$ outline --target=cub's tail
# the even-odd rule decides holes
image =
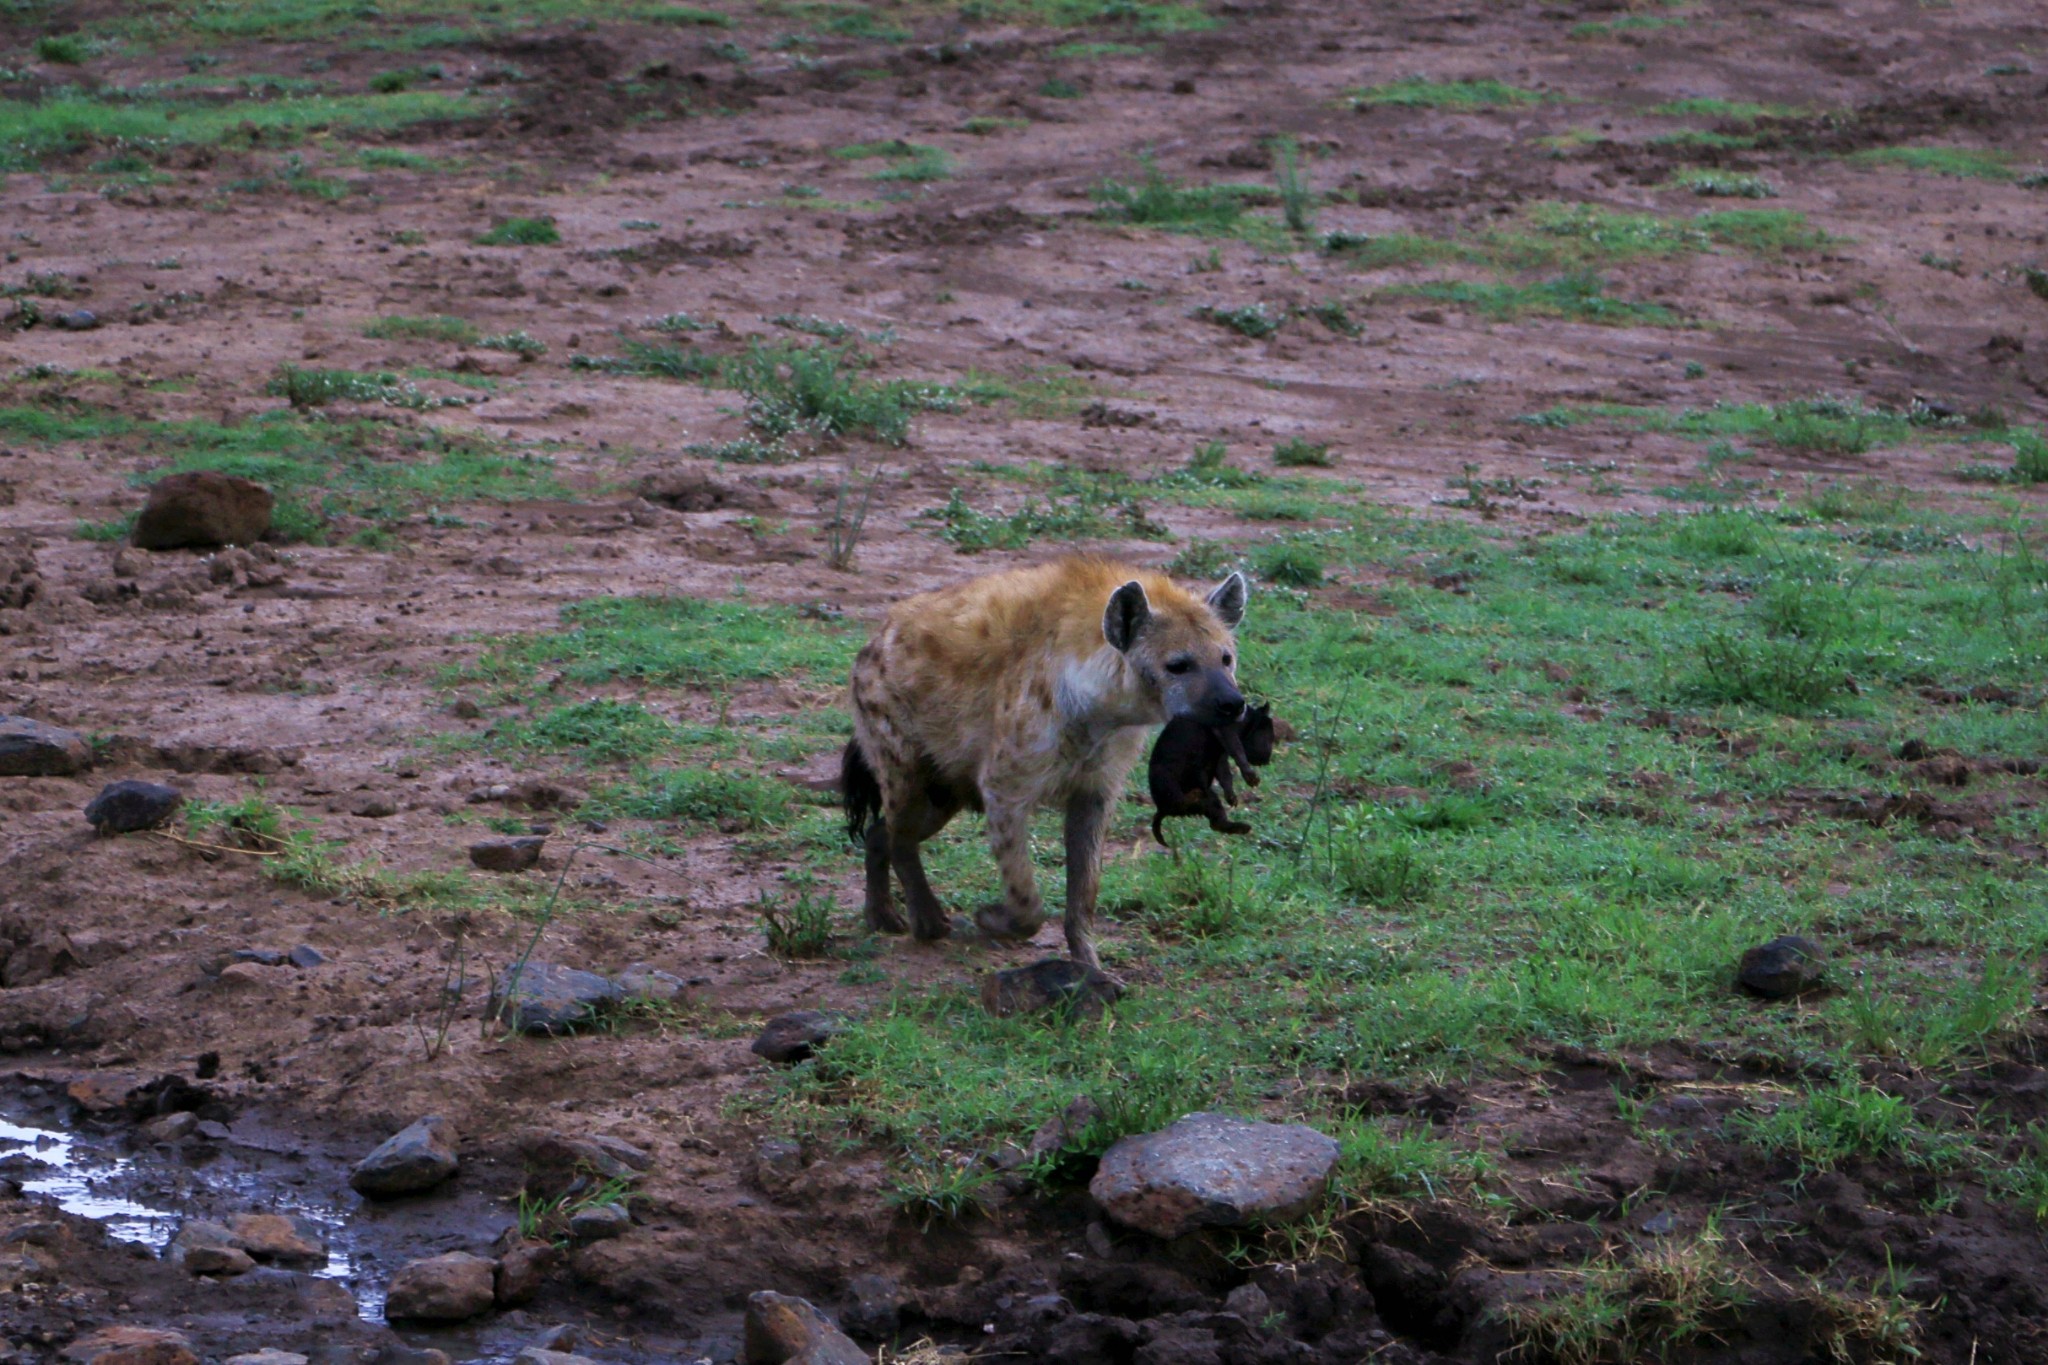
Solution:
[[[862,841],[871,823],[881,815],[882,795],[878,779],[861,750],[857,740],[849,740],[845,748],[842,761],[841,784],[842,803],[846,814],[848,836],[855,844]]]
[[[1156,839],[1162,846],[1172,849],[1171,843],[1164,839],[1162,825],[1165,815],[1163,811],[1155,813],[1152,822],[1152,829]]]

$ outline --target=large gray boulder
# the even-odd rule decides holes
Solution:
[[[606,976],[549,963],[531,961],[507,969],[490,1001],[490,1015],[518,1032],[533,1034],[566,1034],[596,1021],[602,1012],[625,998],[625,990]]]
[[[1324,1197],[1341,1151],[1337,1142],[1310,1127],[1252,1121],[1217,1113],[1194,1113],[1155,1133],[1120,1138],[1104,1155],[1089,1188],[1092,1195],[1114,1221],[1169,1239],[1206,1227],[1235,1227],[1257,1222],[1284,1222],[1310,1212]]]

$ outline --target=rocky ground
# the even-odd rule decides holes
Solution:
[[[1144,1233],[1086,1190],[999,1182],[976,1218],[932,1221],[892,1204],[894,1151],[786,1133],[760,1028],[794,1009],[852,1013],[1053,952],[1058,926],[1027,947],[880,945],[887,971],[770,950],[761,901],[821,886],[849,931],[858,868],[822,831],[843,727],[832,669],[891,600],[1073,540],[1154,564],[1211,541],[1260,548],[1304,516],[1221,496],[1090,502],[1045,471],[1161,481],[1212,440],[1331,496],[1541,536],[1674,505],[1667,490],[1716,477],[1687,432],[1625,421],[1528,420],[1568,408],[1768,403],[1825,393],[1881,411],[2037,427],[2048,414],[2047,24],[2032,5],[1228,3],[1211,6],[729,7],[731,24],[543,6],[398,6],[349,24],[279,12],[233,31],[60,0],[0,12],[0,118],[74,101],[196,100],[187,112],[276,108],[283,80],[360,93],[394,68],[469,105],[393,126],[315,125],[288,144],[255,120],[211,138],[8,143],[0,365],[0,712],[64,731],[0,781],[0,1113],[27,1130],[74,1133],[96,1189],[152,1211],[123,1237],[37,1197],[33,1138],[0,1162],[0,1328],[19,1361],[161,1362],[278,1349],[329,1360],[506,1359],[529,1347],[623,1361],[736,1358],[757,1291],[807,1296],[874,1348],[1085,1362],[1598,1360],[1613,1344],[1528,1346],[1502,1307],[1579,1283],[1617,1225],[1741,1208],[1770,1278],[1682,1342],[1681,1359],[2030,1361],[2048,1347],[2048,1290],[2034,1218],[1980,1184],[1951,1187],[1902,1157],[1801,1180],[1720,1129],[1734,1093],[1803,1079],[1784,1059],[1687,1044],[1621,1055],[1539,1042],[1525,1071],[1321,1078],[1355,1109],[1492,1152],[1487,1199],[1370,1201],[1306,1253],[1247,1265],[1211,1238]],[[649,595],[775,608],[775,668],[694,656],[640,690],[712,757],[770,790],[785,822],[719,806],[651,818],[598,803],[616,773],[568,747],[519,749],[501,737],[550,704],[621,696],[563,659],[504,665],[494,641],[555,636],[575,603]],[[881,377],[954,387],[897,442],[800,431],[760,461],[764,427],[731,385],[695,382],[690,359],[814,337],[865,348]],[[1762,444],[1739,467],[1752,506],[1872,479],[1927,513],[2039,515],[2041,488],[1959,478],[1956,444],[1864,451]],[[270,538],[242,548],[137,549],[128,522],[166,465],[248,474],[279,490]],[[1676,219],[1751,202],[1696,194],[1685,174],[1751,177],[1822,240],[1624,242],[1532,215],[1551,202]],[[1892,1062],[1885,1082],[1920,1105],[1977,1105],[2017,1131],[2048,1117],[2028,1031],[1960,1082]],[[1101,215],[1098,186],[1142,181],[1141,155],[1178,180],[1251,184],[1250,218],[1201,235]],[[1918,1327],[1896,1339],[1806,1286],[1846,1258],[1874,1277],[1908,1244],[1927,1273]],[[365,1153],[430,1114],[460,1166],[409,1192],[349,1186]],[[84,815],[108,782],[168,784],[184,807],[160,828],[104,836]],[[1279,222],[1277,138],[1293,139],[1316,206],[1311,236]],[[595,1007],[499,1009],[514,963],[598,974],[527,979]],[[1443,269],[1470,283],[1580,281],[1563,306],[1445,291]],[[1502,84],[1510,96],[1379,103],[1353,94],[1399,82]],[[1032,497],[1049,523],[969,559],[961,541]],[[1615,1105],[1642,1085],[1693,1143],[1681,1159]],[[1316,590],[1318,610],[1384,614],[1364,570]],[[807,1326],[756,1359],[831,1359],[840,1339]],[[289,371],[384,376],[300,402]],[[484,245],[495,224],[545,218],[559,241]],[[1267,336],[1216,319],[1251,304],[1288,319]],[[875,478],[850,569],[831,546]],[[1329,447],[1304,468],[1265,454],[1289,440]],[[81,64],[38,44],[71,33],[90,40]],[[882,179],[927,149],[944,173]],[[177,1337],[95,1339],[118,1324]],[[1115,856],[1142,857],[1135,815]]]

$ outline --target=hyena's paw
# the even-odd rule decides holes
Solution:
[[[1027,914],[1019,912],[1007,904],[998,902],[987,905],[974,914],[974,925],[983,935],[1000,942],[1027,942],[1036,935],[1044,922],[1042,914]]]
[[[909,931],[909,925],[893,903],[885,899],[879,903],[869,902],[866,907],[866,921],[871,930],[878,933],[900,935]]]

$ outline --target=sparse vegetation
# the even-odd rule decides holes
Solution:
[[[514,217],[499,221],[475,239],[479,245],[504,246],[552,245],[561,242],[560,234],[552,218]]]

